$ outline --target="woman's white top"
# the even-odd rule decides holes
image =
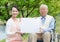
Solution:
[[[20,23],[19,18],[18,21],[19,23],[14,23],[13,19],[11,18],[7,21],[6,26],[6,34],[15,34],[17,31],[17,29],[20,29]]]
[[[8,35],[12,35],[19,31],[20,31],[20,21],[21,20],[17,19],[19,21],[15,23],[13,19],[11,18],[7,21],[6,26],[6,31],[7,37],[6,42],[10,42],[9,41],[8,37],[9,39]],[[10,40],[13,40],[15,38],[10,38]]]
[[[19,27],[20,23],[19,19],[17,19],[18,21],[18,23],[15,23],[11,17],[7,22],[6,25],[6,34],[13,34],[17,32],[17,29],[20,29],[20,25]]]

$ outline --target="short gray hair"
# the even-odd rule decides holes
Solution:
[[[46,7],[48,10],[48,6],[45,4],[41,4],[39,8],[40,10],[43,6]]]

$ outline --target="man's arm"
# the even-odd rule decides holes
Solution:
[[[49,32],[53,29],[54,29],[55,25],[55,19],[53,17],[49,25],[49,28],[48,29],[44,29],[44,32],[50,31]]]

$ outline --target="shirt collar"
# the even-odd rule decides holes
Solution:
[[[46,18],[47,16],[47,15],[44,17],[41,16],[41,18]]]

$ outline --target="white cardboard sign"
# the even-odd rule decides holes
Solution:
[[[40,29],[40,24],[39,26],[40,22],[39,24],[39,19],[35,18],[21,18],[20,27],[22,28],[20,28],[22,33],[38,33]]]

